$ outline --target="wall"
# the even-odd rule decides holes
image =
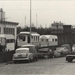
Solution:
[[[12,60],[12,57],[15,51],[13,50],[14,51],[2,52],[0,54],[0,63],[2,63],[7,62]]]

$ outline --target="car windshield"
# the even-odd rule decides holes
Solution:
[[[17,50],[16,53],[28,53],[30,51],[28,50]]]

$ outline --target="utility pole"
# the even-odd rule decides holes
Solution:
[[[36,15],[36,29],[37,27],[37,13]]]
[[[26,15],[25,17],[25,28],[26,26]]]
[[[31,0],[30,1],[30,44],[31,42]]]

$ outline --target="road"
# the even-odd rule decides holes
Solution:
[[[65,61],[65,57],[60,57],[62,58],[58,58],[44,59],[39,59],[38,61],[29,63],[25,62],[26,63],[16,63],[18,64],[10,63],[6,64],[2,66],[0,66],[0,73],[1,75],[4,74],[13,74],[11,75],[16,74],[21,74],[19,75],[23,74],[27,75],[25,74],[29,75],[33,74],[32,75],[34,74],[35,75],[35,74],[40,75],[38,74],[43,75],[44,74],[45,75],[49,75],[47,74],[52,75],[75,75],[75,61],[74,61],[71,63],[69,63]]]

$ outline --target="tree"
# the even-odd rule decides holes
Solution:
[[[17,28],[17,34],[21,31],[21,27],[19,25]]]

